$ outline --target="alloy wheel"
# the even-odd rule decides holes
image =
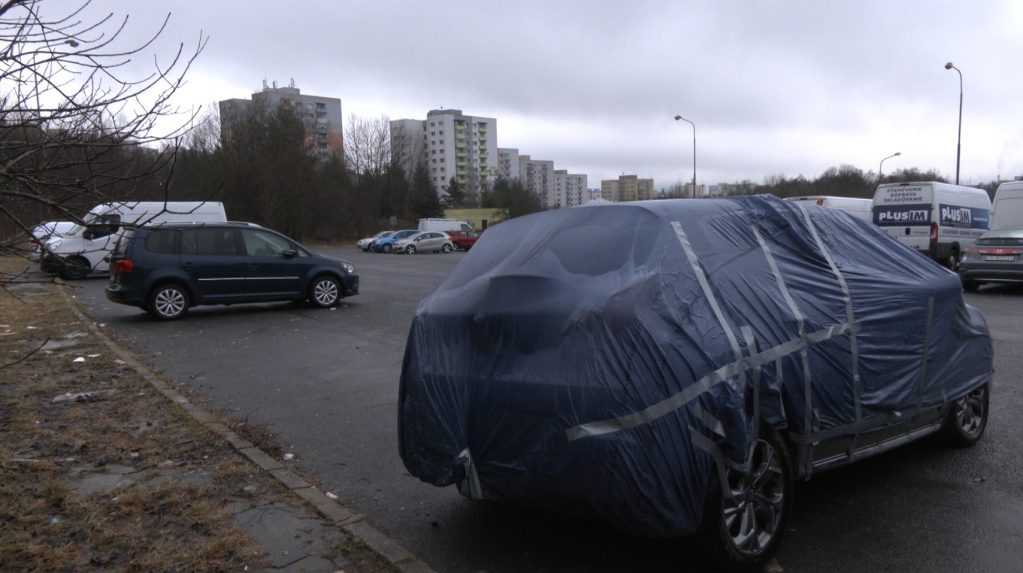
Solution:
[[[967,437],[973,439],[977,438],[983,430],[987,404],[985,398],[987,387],[982,386],[956,401],[954,408],[955,421],[960,431]]]
[[[416,253],[416,249],[414,245],[409,245],[405,250],[406,253],[410,255],[414,255]]]
[[[179,289],[175,287],[169,287],[161,289],[155,296],[153,304],[154,308],[159,315],[164,318],[175,318],[184,312],[187,303],[184,293]]]
[[[313,297],[317,304],[321,306],[330,306],[336,303],[338,299],[339,291],[337,283],[331,279],[321,279],[314,285],[313,292]]]
[[[750,474],[729,469],[728,481],[731,497],[722,496],[722,521],[735,550],[749,557],[756,557],[767,551],[775,537],[779,534],[785,508],[785,476],[782,457],[773,445],[765,439],[759,439],[753,446]]]

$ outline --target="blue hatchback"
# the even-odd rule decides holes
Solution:
[[[378,239],[374,241],[371,247],[374,252],[380,252],[389,253],[393,248],[395,243],[400,240],[412,236],[420,231],[413,229],[411,230],[404,230],[398,231],[385,238]]]
[[[143,308],[159,319],[170,320],[184,315],[191,306],[286,300],[307,301],[324,308],[336,305],[342,297],[359,294],[359,278],[352,263],[316,255],[284,235],[251,223],[217,223],[211,224],[164,225],[127,230],[119,241],[111,258],[111,273],[106,295],[111,301]]]

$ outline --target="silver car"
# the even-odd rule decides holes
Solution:
[[[959,273],[965,290],[973,292],[983,283],[1023,283],[1023,228],[1007,228],[987,232],[980,237],[973,248],[968,249],[961,259],[959,267]]]
[[[415,234],[400,240],[395,243],[392,252],[408,254],[414,254],[424,252],[438,252],[449,253],[454,250],[454,246],[450,238],[445,232],[426,231]]]

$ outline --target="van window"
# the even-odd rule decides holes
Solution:
[[[181,232],[181,253],[191,255],[228,256],[237,256],[243,254],[239,247],[240,239],[237,229],[223,228],[205,228],[201,229],[188,229]]]
[[[156,230],[150,232],[145,241],[146,250],[153,253],[160,254],[177,254],[177,246],[178,232],[173,230]]]
[[[264,231],[242,230],[242,235],[248,256],[281,256],[284,252],[293,248],[289,242],[281,237]]]

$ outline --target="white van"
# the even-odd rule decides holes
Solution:
[[[467,221],[450,219],[436,218],[424,218],[419,220],[418,229],[421,232],[427,231],[434,232],[440,232],[455,231],[468,232],[473,230],[472,226]]]
[[[1023,179],[1001,183],[996,190],[992,208],[992,219],[991,230],[1010,228],[1023,228]]]
[[[902,243],[931,257],[953,270],[957,268],[961,253],[973,246],[977,238],[990,228],[991,202],[986,190],[937,182],[883,183],[876,190],[873,202],[873,222]]]
[[[792,197],[786,198],[787,201],[811,203],[821,207],[838,209],[847,212],[856,217],[869,222],[872,218],[872,200],[865,198],[857,198],[833,196],[818,196],[808,196]]]
[[[124,226],[158,225],[164,223],[187,223],[226,222],[226,215],[222,202],[117,202],[97,205],[81,219],[86,225],[77,225],[65,234],[52,237],[44,244],[43,270],[58,271],[63,278],[72,279],[83,278],[94,272],[105,272],[109,270],[106,258],[114,249]]]

